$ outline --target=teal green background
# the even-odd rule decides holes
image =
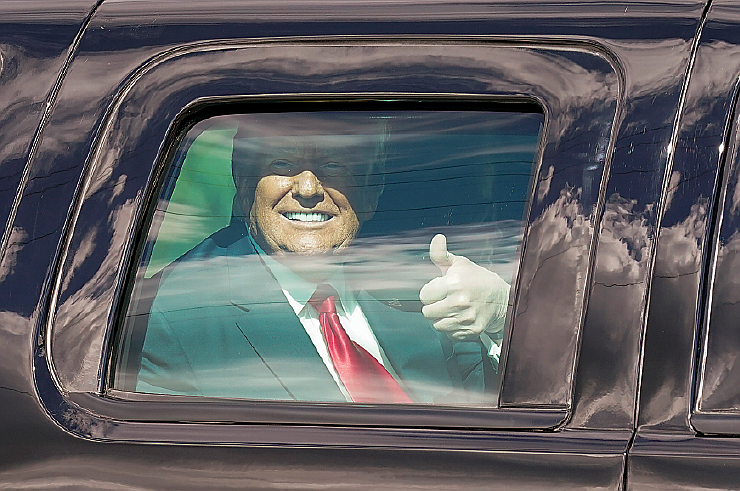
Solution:
[[[156,237],[149,238],[156,241],[144,276],[150,277],[199,243],[205,238],[229,223],[235,187],[232,179],[231,162],[234,134],[237,132],[235,128],[207,130],[195,139],[188,150],[173,192],[168,202],[159,204],[165,210],[157,209],[155,220],[162,220]]]

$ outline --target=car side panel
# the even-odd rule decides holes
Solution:
[[[686,110],[680,125],[675,157],[665,196],[666,204],[660,230],[645,343],[643,372],[636,439],[628,457],[628,489],[641,490],[666,488],[688,490],[737,489],[740,469],[740,438],[701,435],[702,428],[692,422],[698,380],[697,376],[707,305],[708,280],[714,246],[712,242],[722,205],[719,201],[720,191],[733,164],[731,150],[736,142],[738,81],[740,77],[739,35],[740,9],[736,2],[714,1],[703,30],[686,100]],[[715,430],[723,427],[721,418],[712,422]]]
[[[497,2],[464,4],[379,2],[320,4],[287,1],[240,3],[231,2],[105,1],[92,21],[62,87],[54,111],[30,167],[28,183],[22,191],[13,227],[26,235],[4,256],[2,266],[13,271],[2,282],[0,308],[7,321],[0,324],[0,335],[11,341],[0,345],[0,361],[10,408],[3,426],[5,446],[0,461],[0,483],[9,488],[78,489],[256,489],[289,488],[414,489],[420,487],[452,489],[619,489],[623,482],[624,458],[632,433],[638,389],[640,341],[661,196],[682,89],[704,2]],[[417,429],[400,433],[395,429],[340,428],[343,445],[305,444],[304,432],[322,432],[321,428],[284,428],[294,441],[271,441],[272,432],[248,446],[111,443],[73,437],[54,424],[35,395],[31,357],[37,355],[36,327],[48,316],[48,281],[54,271],[69,212],[77,198],[80,178],[101,121],[131,72],[164,52],[188,43],[215,40],[361,35],[380,37],[387,35],[428,36],[491,36],[540,42],[586,42],[612,53],[623,74],[616,143],[607,176],[604,202],[587,203],[580,209],[552,209],[562,220],[562,238],[577,237],[579,220],[585,215],[601,221],[594,276],[583,328],[582,353],[577,363],[571,421],[552,432]],[[89,425],[72,404],[63,415],[70,424]],[[587,172],[573,189],[590,184]],[[189,432],[200,432],[198,425],[186,426]],[[93,436],[97,429],[85,428]]]
[[[32,314],[43,290],[43,281],[24,281],[25,275],[38,264],[37,278],[43,278],[50,263],[51,255],[33,265],[18,261],[17,253],[39,236],[40,224],[21,226],[13,224],[17,193],[32,178],[28,158],[38,140],[39,125],[43,117],[50,112],[54,89],[70,56],[73,43],[96,2],[87,0],[70,1],[51,9],[48,4],[24,0],[0,3],[0,223],[4,225],[11,220],[0,243],[2,258],[0,265],[0,349],[0,435],[0,466],[6,469],[21,462],[28,462],[46,451],[38,446],[45,439],[44,428],[56,430],[49,419],[40,414],[33,382],[31,352],[33,344],[29,334],[34,330]],[[40,190],[55,185],[55,179],[39,178]],[[44,207],[37,210],[43,216]]]

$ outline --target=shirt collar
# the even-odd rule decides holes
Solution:
[[[302,310],[316,290],[318,284],[306,280],[294,272],[283,264],[266,253],[257,243],[253,238],[250,232],[249,237],[255,250],[278,282],[281,288],[290,298],[295,309],[300,306],[298,310]],[[334,274],[323,283],[329,284],[336,290],[339,296],[338,306],[341,307],[348,301],[354,297],[347,288],[343,268],[339,267]]]

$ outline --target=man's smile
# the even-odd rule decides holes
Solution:
[[[333,217],[329,214],[318,212],[284,212],[283,216],[289,220],[293,221],[306,222],[325,222],[331,219]]]

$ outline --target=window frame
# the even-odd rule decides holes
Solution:
[[[39,355],[34,358],[40,396],[57,420],[75,434],[85,437],[147,441],[168,441],[161,432],[141,433],[141,426],[188,423],[215,430],[222,423],[249,423],[253,424],[231,426],[232,431],[221,432],[221,440],[214,434],[204,439],[215,443],[248,442],[252,425],[275,424],[287,429],[297,425],[324,427],[446,428],[450,429],[525,430],[556,429],[565,423],[570,413],[578,346],[587,297],[596,239],[595,232],[610,162],[624,86],[623,75],[618,64],[607,51],[588,43],[572,44],[490,40],[473,43],[470,39],[440,40],[432,38],[418,45],[423,52],[424,47],[459,47],[468,45],[494,53],[497,49],[588,54],[603,61],[615,86],[604,90],[611,98],[604,103],[603,114],[591,115],[586,107],[574,108],[605,124],[606,139],[601,150],[602,156],[590,217],[590,238],[586,247],[580,283],[574,286],[580,311],[575,313],[576,325],[570,326],[574,337],[568,341],[574,352],[556,402],[534,401],[521,384],[528,374],[523,359],[516,357],[517,369],[509,380],[505,368],[502,379],[504,397],[498,407],[470,408],[413,405],[405,406],[306,403],[213,399],[198,397],[124,393],[106,388],[112,331],[120,315],[121,299],[126,297],[124,281],[136,247],[148,229],[142,224],[167,164],[167,150],[175,144],[182,122],[192,118],[215,100],[243,104],[246,100],[293,104],[301,100],[315,104],[328,101],[421,100],[428,103],[449,101],[492,102],[534,101],[543,108],[545,123],[535,175],[538,187],[547,177],[543,162],[559,143],[548,137],[554,123],[569,115],[565,109],[554,110],[544,89],[504,80],[499,88],[470,92],[387,91],[279,93],[244,94],[232,96],[222,94],[197,98],[160,117],[169,122],[147,180],[128,225],[126,242],[121,251],[122,261],[106,274],[116,284],[112,308],[106,317],[97,373],[98,385],[95,390],[69,389],[55,360],[54,331],[58,329],[63,280],[79,252],[80,214],[92,206],[95,180],[116,165],[114,157],[107,156],[107,151],[123,131],[118,119],[135,92],[146,85],[139,81],[150,71],[188,52],[183,50],[161,58],[138,70],[122,88],[100,124],[62,250],[59,271],[55,273],[49,318],[40,335]],[[402,39],[379,42],[369,40],[324,41],[327,46],[397,46],[407,46]],[[500,365],[506,367],[511,357],[509,350],[513,329],[509,328],[515,313],[507,318],[507,334]],[[521,300],[521,273],[528,263],[525,256],[513,288],[515,309]],[[71,425],[62,415],[70,408],[87,423]],[[564,159],[578,149],[590,148],[589,141],[576,143],[560,157]],[[309,47],[315,44],[291,41],[283,43],[272,42],[271,46]],[[214,46],[194,46],[192,53],[218,51]],[[529,220],[521,253],[525,255],[531,231]],[[180,435],[176,441],[200,441],[201,437]],[[540,197],[535,205],[540,213],[549,200]],[[232,51],[236,46],[228,45],[219,48]]]
[[[109,341],[104,347],[103,383],[99,387],[100,391],[124,400],[129,400],[127,391],[113,388],[117,363],[117,347],[122,342],[123,326],[126,322],[127,311],[139,278],[138,268],[145,253],[159,198],[165,186],[175,184],[167,179],[170,169],[174,162],[185,157],[190,148],[181,146],[186,141],[189,131],[198,124],[216,116],[258,113],[299,113],[345,111],[359,113],[413,111],[423,112],[466,111],[521,114],[530,113],[542,115],[543,119],[525,196],[528,200],[523,209],[522,225],[527,223],[535,182],[534,177],[539,170],[542,155],[545,114],[538,102],[525,97],[499,99],[468,97],[450,99],[446,97],[413,98],[403,97],[376,100],[365,98],[326,98],[320,101],[302,98],[243,100],[239,97],[227,98],[207,98],[194,102],[187,110],[187,116],[176,118],[171,127],[164,145],[149,194],[145,200],[147,204],[133,244],[132,253],[127,267],[128,271],[123,287],[114,322],[115,326]],[[523,248],[523,240],[518,245],[513,262],[520,265]],[[503,378],[497,376],[494,394],[499,395]],[[511,323],[510,311],[501,334],[506,335]],[[468,407],[476,409],[490,409],[497,406],[477,404]],[[466,405],[454,405],[449,408],[465,409]],[[514,286],[517,276],[516,271],[511,279]],[[283,112],[281,108],[289,108],[290,112]],[[508,311],[513,307],[510,299]],[[308,409],[302,409],[298,414],[302,414]]]
[[[708,355],[708,347],[715,285],[720,247],[720,238],[722,234],[729,185],[732,177],[740,178],[740,121],[738,111],[738,101],[740,97],[740,79],[736,79],[734,86],[730,108],[723,134],[725,135],[722,143],[724,150],[720,158],[716,193],[713,205],[715,211],[708,230],[708,252],[704,263],[703,286],[700,291],[702,301],[700,310],[701,318],[698,322],[696,360],[694,364],[694,385],[692,405],[689,414],[689,420],[692,428],[701,435],[740,436],[740,409],[702,409],[702,402]],[[740,386],[735,391],[740,397]]]

